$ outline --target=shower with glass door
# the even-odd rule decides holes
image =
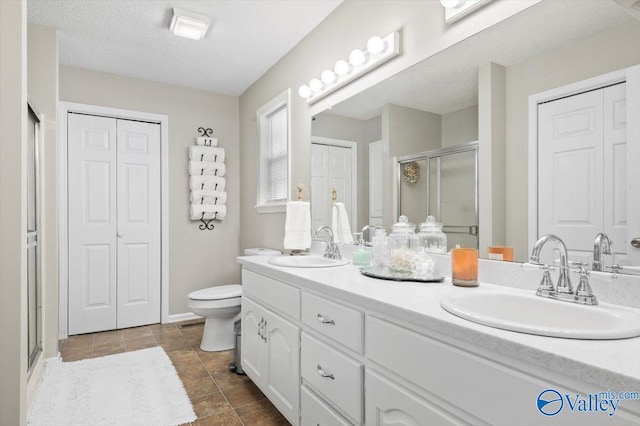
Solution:
[[[399,157],[397,163],[397,202],[399,214],[408,216],[411,222],[421,223],[430,215],[435,217],[437,221],[443,223],[443,230],[447,236],[449,249],[456,247],[478,248],[478,142],[471,142],[460,145]]]

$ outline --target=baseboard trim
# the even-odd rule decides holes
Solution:
[[[167,323],[172,323],[190,320],[199,319],[204,318],[191,312],[187,312],[189,313],[185,313],[169,315]]]

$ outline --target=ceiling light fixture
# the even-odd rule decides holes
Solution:
[[[205,35],[210,25],[211,21],[209,17],[177,8],[173,8],[173,17],[171,22],[170,29],[175,35],[191,39],[198,40],[202,39]]]
[[[440,0],[440,2],[445,9],[445,22],[451,23],[469,14],[491,1],[492,0]]]
[[[350,82],[376,68],[399,54],[400,34],[396,31],[383,38],[376,36],[371,37],[368,41],[366,50],[356,49],[352,50],[348,60],[339,59],[336,63],[333,71],[329,69],[322,71],[320,79],[314,78],[307,84],[300,86],[298,92],[301,97],[306,99],[308,104],[311,104]]]

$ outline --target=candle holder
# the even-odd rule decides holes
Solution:
[[[453,285],[467,287],[473,287],[478,286],[478,250],[470,248],[456,248],[451,250],[452,280]]]
[[[505,246],[488,246],[488,259],[492,260],[513,261],[514,255],[514,251],[513,247]]]

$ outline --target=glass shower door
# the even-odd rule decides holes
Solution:
[[[429,213],[440,219],[444,225],[443,230],[447,236],[449,248],[454,248],[458,243],[461,247],[478,248],[477,190],[476,167],[476,150],[453,153],[431,158],[429,167],[431,174],[429,193]]]
[[[435,217],[437,221],[443,223],[443,230],[447,236],[449,249],[456,247],[478,248],[478,206],[477,141],[465,144],[406,156],[398,159],[398,213],[408,216],[412,222],[421,223],[430,215]]]
[[[33,110],[29,105],[29,112],[27,158],[27,186],[26,190],[27,198],[27,239],[26,243],[27,257],[27,299],[28,319],[27,336],[28,345],[27,349],[28,369],[32,367],[42,349],[41,287],[40,278],[40,260],[39,209],[38,201],[39,189],[39,160],[38,156],[40,121]]]

